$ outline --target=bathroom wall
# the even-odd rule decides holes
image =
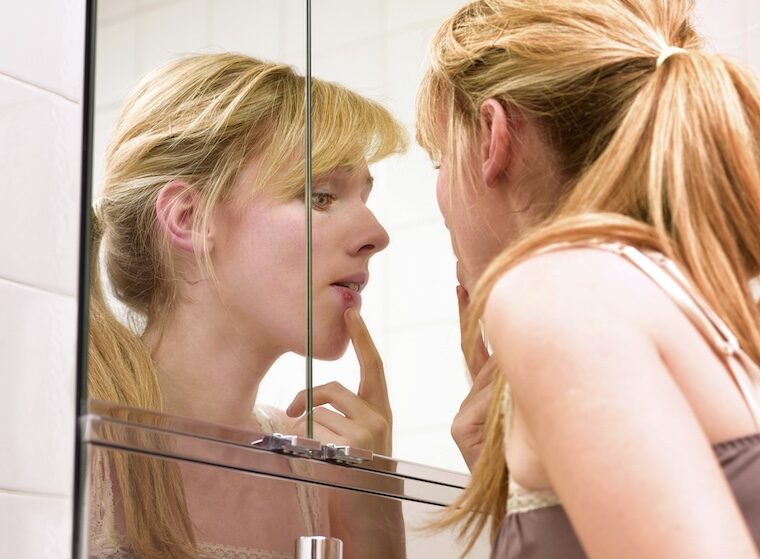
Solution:
[[[72,504],[75,419],[75,362],[80,181],[80,164],[85,0],[37,0],[26,2],[3,2],[0,12],[0,220],[0,558],[59,559],[71,556]]]
[[[0,14],[0,331],[0,557],[45,559],[70,557],[73,468],[77,258],[84,10],[84,0],[32,0],[25,2],[4,2]],[[448,421],[464,391],[453,294],[455,282],[453,264],[449,253],[427,251],[431,247],[445,247],[446,235],[438,219],[432,195],[433,175],[422,154],[412,152],[406,170],[384,177],[377,171],[379,187],[373,196],[377,211],[398,224],[398,234],[384,256],[389,272],[376,272],[366,310],[378,317],[370,321],[390,374],[409,380],[409,391],[390,383],[396,411],[398,454],[430,463],[441,463],[442,448],[449,455]],[[342,64],[353,65],[352,80],[364,81],[365,92],[381,94],[406,123],[412,123],[412,101],[423,63],[423,47],[432,26],[458,2],[430,0],[363,0],[361,9],[349,15],[330,12],[330,0],[317,0],[319,24],[336,26],[324,36],[340,41],[315,69],[317,74],[341,76]],[[760,72],[760,4],[755,0],[698,0],[700,26],[715,49],[749,60]],[[428,424],[413,411],[421,399],[441,401],[441,414]],[[368,17],[382,18],[387,31],[381,36],[363,37],[360,22]],[[382,313],[382,308],[395,298],[404,300],[406,311],[393,317]],[[123,0],[124,10],[149,7],[150,0]],[[331,372],[354,366],[350,361],[330,365]],[[406,275],[412,264],[430,275]],[[175,8],[188,1],[212,4],[212,0],[177,0]],[[370,55],[370,43],[383,49]],[[341,63],[341,52],[355,55]],[[361,64],[355,54],[368,53]],[[180,34],[166,32],[167,40]],[[403,81],[389,79],[403,74]]]

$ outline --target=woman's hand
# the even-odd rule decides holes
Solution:
[[[469,393],[462,403],[458,412],[453,421],[451,428],[451,434],[459,449],[465,461],[468,468],[472,471],[479,456],[484,442],[486,420],[491,397],[494,375],[497,369],[495,359],[490,356],[482,337],[479,337],[476,351],[470,356],[463,346],[463,352],[467,358],[467,365],[472,381],[472,386]],[[457,295],[459,304],[460,326],[462,336],[464,340],[464,319],[466,310],[469,304],[469,295],[463,287],[457,285]]]
[[[361,381],[356,395],[336,381],[313,388],[314,438],[321,442],[350,445],[391,456],[392,416],[382,361],[367,329],[357,309],[352,307],[343,316],[360,365]],[[406,557],[402,508],[399,500],[368,495],[353,491],[328,492],[329,534],[343,540],[346,556],[370,559],[401,559]],[[303,415],[306,407],[306,390],[297,395],[286,411],[290,417]],[[306,416],[301,416],[294,424],[295,432],[305,433]],[[397,484],[404,482],[385,475],[386,483]],[[329,403],[337,412],[324,408]],[[345,475],[353,475],[350,468]]]
[[[382,361],[363,320],[355,307],[350,307],[344,314],[345,323],[360,365],[361,381],[356,395],[338,382],[327,383],[313,388],[313,398],[314,438],[322,442],[349,445],[369,450],[375,453],[390,456],[392,449],[392,415]],[[298,417],[306,412],[306,390],[302,390],[286,410],[289,417]],[[306,416],[302,415],[293,425],[296,432],[305,431]],[[330,404],[337,412],[324,408],[324,404]]]

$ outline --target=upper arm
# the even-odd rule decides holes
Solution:
[[[651,282],[617,256],[591,250],[575,250],[536,257],[516,267],[501,278],[490,295],[485,316],[486,331],[501,369],[505,373],[525,424],[541,461],[589,557],[756,557],[754,546],[728,486],[703,431],[663,361],[642,312]]]

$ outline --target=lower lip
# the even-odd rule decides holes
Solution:
[[[360,293],[349,288],[343,286],[337,285],[330,285],[340,296],[342,302],[348,306],[356,306],[361,307],[361,303],[362,301]]]

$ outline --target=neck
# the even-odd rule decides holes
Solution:
[[[211,306],[185,300],[158,323],[149,323],[143,337],[150,350],[157,369],[165,410],[169,413],[240,427],[256,427],[252,414],[261,380],[279,355],[277,351],[252,343],[250,339],[263,338],[236,330],[228,316],[223,316]]]

